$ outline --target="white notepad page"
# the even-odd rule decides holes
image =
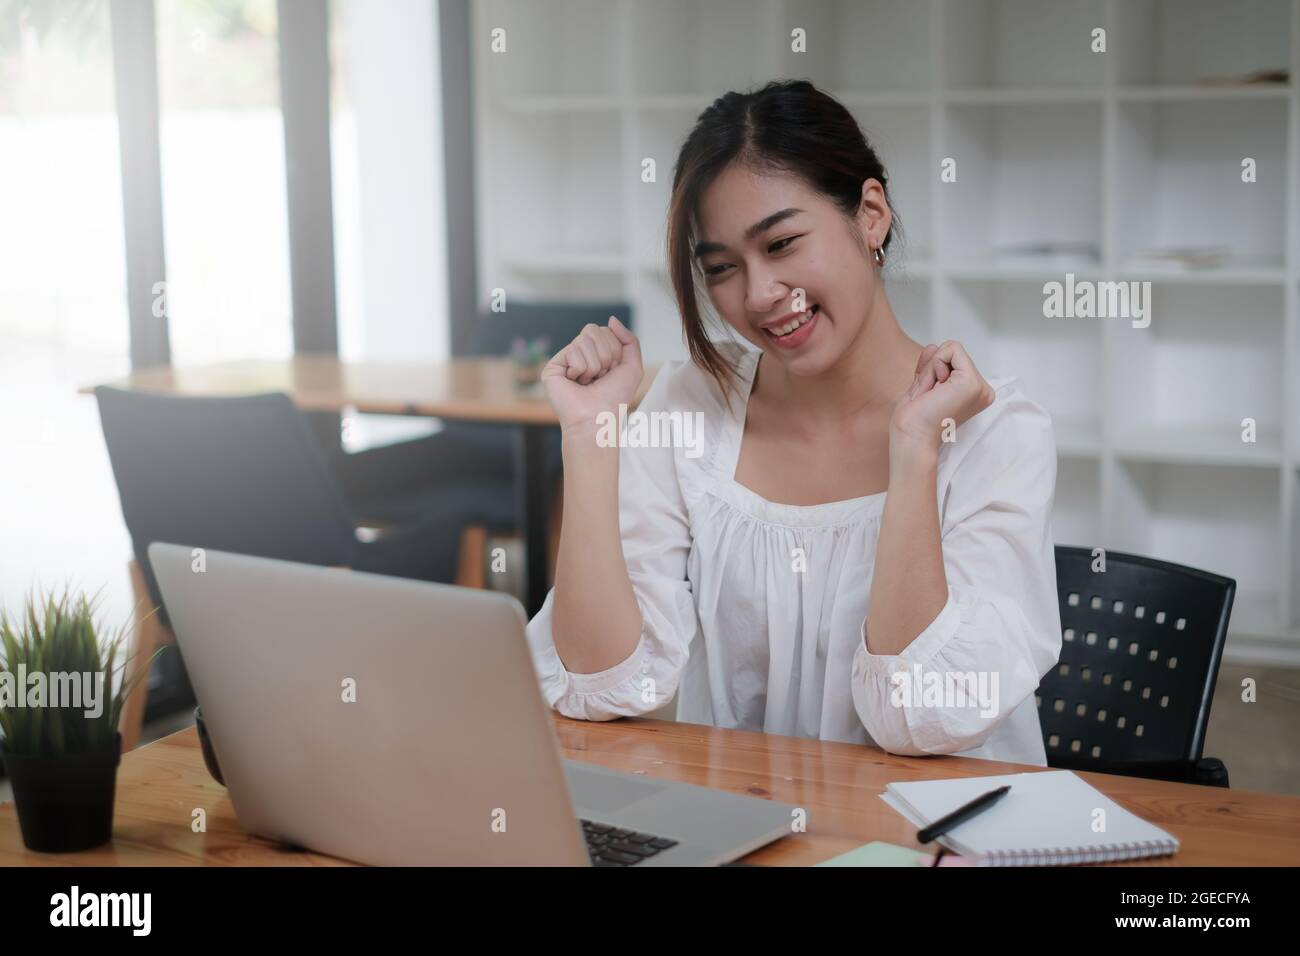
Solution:
[[[1009,784],[1012,789],[993,806],[954,827],[950,833],[936,839],[947,848],[982,865],[1048,865],[1119,860],[1171,854],[1180,846],[1176,837],[1130,813],[1070,771],[1047,771],[982,777],[891,783],[880,797],[920,829],[991,790]]]

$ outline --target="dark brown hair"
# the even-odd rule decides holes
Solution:
[[[713,376],[728,401],[737,372],[709,339],[697,298],[697,282],[704,282],[703,271],[692,252],[698,236],[698,204],[705,191],[732,162],[740,162],[756,172],[782,171],[796,175],[814,190],[830,199],[850,221],[851,230],[861,246],[863,239],[854,219],[861,204],[863,182],[871,177],[879,181],[889,201],[885,168],[849,111],[835,99],[806,80],[778,80],[750,92],[727,92],[702,112],[681,149],[675,167],[668,218],[667,241],[668,266],[692,362]],[[898,226],[896,218],[881,247],[887,251]]]

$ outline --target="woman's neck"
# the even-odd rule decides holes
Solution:
[[[910,338],[901,328],[884,291],[883,282],[875,282],[875,296],[857,336],[849,344],[835,364],[818,375],[809,377],[789,375],[778,362],[759,362],[761,369],[770,373],[770,379],[763,383],[765,395],[784,406],[801,420],[811,422],[830,420],[842,421],[866,414],[888,413],[913,380],[917,361],[924,347]]]

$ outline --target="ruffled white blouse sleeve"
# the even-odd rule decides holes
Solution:
[[[547,705],[571,719],[604,720],[647,713],[673,700],[698,626],[697,612],[686,570],[692,538],[688,514],[673,458],[685,450],[668,447],[621,447],[619,453],[619,521],[625,561],[643,621],[639,642],[629,658],[604,671],[587,674],[568,671],[555,650],[552,635],[554,589],[549,592],[541,609],[527,626],[527,638]],[[663,411],[682,402],[674,387],[676,361],[663,367],[637,409],[641,412]]]
[[[1059,659],[1061,637],[1053,542],[1050,526],[1056,475],[1056,454],[1051,422],[1045,410],[1008,387],[995,405],[959,428],[949,455],[957,454],[940,483],[942,553],[949,591],[947,601],[932,623],[897,655],[874,655],[865,648],[866,621],[852,661],[853,705],[870,735],[884,750],[909,755],[956,753],[980,748],[1007,717],[1033,695],[1042,677]],[[960,681],[947,681],[950,674],[964,681],[983,679],[986,690],[995,690],[996,707],[952,706],[951,699],[921,694],[925,682],[956,688]]]

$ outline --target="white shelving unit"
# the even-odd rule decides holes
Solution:
[[[923,341],[962,340],[986,374],[1017,374],[1054,417],[1060,456],[1054,528],[1058,542],[1138,552],[1234,576],[1239,589],[1227,655],[1237,659],[1300,663],[1300,93],[1300,0],[481,0],[473,7],[481,302],[498,286],[519,298],[627,299],[648,360],[684,358],[678,314],[663,263],[667,204],[675,155],[698,114],[719,95],[781,77],[811,79],[849,107],[885,160],[906,243],[886,267],[891,301],[909,333]],[[1128,319],[1043,318],[1043,282],[1064,280],[1066,271],[1081,279],[1152,281],[1150,327],[1134,328]],[[1227,246],[1232,257],[1220,267],[1175,274],[1145,271],[1133,259],[1141,249],[1166,244]],[[999,246],[1070,242],[1096,251],[1072,267],[1058,263],[1006,265]],[[1204,78],[1288,70],[1289,81],[1240,85],[1203,83]],[[808,53],[790,52],[791,29],[806,30]],[[506,29],[506,53],[490,53],[491,30]],[[957,160],[957,182],[940,182],[943,158]],[[1242,418],[1257,421],[1257,442],[1242,442]],[[641,182],[644,157],[656,160],[657,182]],[[1106,30],[1107,53],[1092,52],[1092,30]],[[1241,182],[1244,157],[1256,161],[1257,181]]]

